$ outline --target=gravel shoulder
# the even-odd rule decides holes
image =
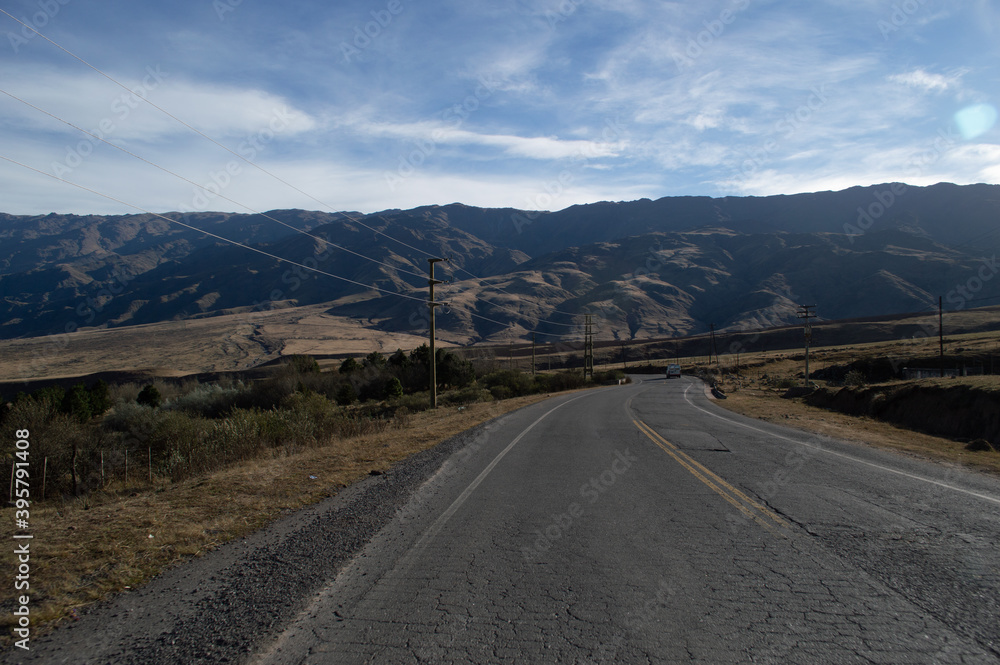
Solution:
[[[389,521],[419,487],[439,469],[445,460],[472,440],[502,415],[443,441],[349,487],[315,505],[287,515],[267,527],[163,573],[143,587],[81,610],[79,620],[61,625],[47,635],[31,641],[31,652],[6,651],[2,660],[8,663],[96,663],[129,664],[216,662],[242,662],[300,612],[305,601],[335,575]]]

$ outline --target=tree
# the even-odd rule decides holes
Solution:
[[[149,384],[142,389],[137,397],[136,402],[141,405],[149,406],[155,408],[161,405],[162,399],[160,393],[156,387],[151,384]]]
[[[92,418],[92,412],[90,400],[90,395],[82,383],[78,383],[72,387],[70,391],[66,393],[62,403],[62,411],[68,414],[83,424]]]
[[[342,374],[350,374],[357,371],[361,369],[362,367],[353,357],[349,357],[343,361],[338,371]]]
[[[342,406],[350,405],[358,399],[357,394],[353,386],[350,382],[346,382],[338,390],[335,397],[337,403]]]
[[[386,359],[382,354],[376,351],[373,351],[366,356],[364,360],[364,365],[380,369],[384,368],[386,365]]]
[[[91,410],[93,416],[98,416],[103,415],[112,405],[108,385],[104,381],[99,379],[89,390],[89,397]]]
[[[300,373],[307,374],[320,372],[320,368],[318,363],[312,356],[303,354],[297,354],[289,357],[288,363]]]
[[[401,397],[404,393],[402,384],[398,378],[392,376],[386,384],[385,391],[386,398],[391,399]]]
[[[388,360],[388,364],[399,369],[404,369],[410,362],[406,354],[401,349],[397,349],[390,357]]]

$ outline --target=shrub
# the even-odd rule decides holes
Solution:
[[[113,403],[111,399],[107,383],[102,380],[98,380],[89,390],[89,398],[91,411],[94,416],[98,416],[103,415],[111,407]]]
[[[352,356],[343,361],[339,368],[339,372],[342,374],[350,374],[361,369],[362,365],[357,362]]]
[[[159,390],[151,384],[144,387],[137,396],[136,401],[138,404],[155,408],[159,406],[162,400]]]
[[[292,355],[287,358],[287,365],[299,373],[305,374],[320,373],[320,368],[318,363],[312,356],[306,355]]]
[[[344,406],[349,405],[358,400],[358,396],[352,384],[348,383],[344,383],[337,392],[335,399],[338,404]]]
[[[492,401],[494,398],[490,391],[478,386],[470,386],[457,390],[447,392],[441,396],[441,403],[447,405],[460,405],[473,403],[483,401]]]
[[[856,369],[852,369],[844,376],[844,385],[848,387],[859,388],[863,387],[867,384],[866,376],[860,371]]]
[[[481,381],[490,391],[496,399],[502,399],[529,394],[535,391],[535,384],[531,376],[519,371],[511,370],[502,370],[486,375]],[[494,391],[495,388],[503,390]]]
[[[213,384],[202,384],[187,394],[179,397],[164,405],[165,409],[181,411],[208,418],[217,418],[228,412],[242,401],[246,401],[250,390],[241,383],[237,383],[234,387],[226,388]]]
[[[62,404],[62,411],[82,423],[87,422],[92,416],[90,394],[82,383],[73,386],[69,392],[65,394]]]
[[[382,354],[376,351],[373,351],[366,356],[363,362],[365,367],[373,367],[377,369],[383,369],[386,365],[386,359]]]
[[[403,394],[403,388],[400,380],[396,377],[391,377],[387,383],[385,389],[385,394],[386,398],[391,399],[401,397]]]

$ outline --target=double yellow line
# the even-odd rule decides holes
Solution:
[[[781,528],[789,528],[788,523],[775,513],[752,499],[663,438],[644,422],[637,420],[632,420],[637,428],[699,480],[714,491],[748,518],[754,521],[774,535],[785,536],[782,532],[777,530],[768,519]]]

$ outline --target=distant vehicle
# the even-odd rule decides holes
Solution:
[[[678,364],[668,364],[666,371],[666,378],[668,379],[681,377],[681,366]]]

